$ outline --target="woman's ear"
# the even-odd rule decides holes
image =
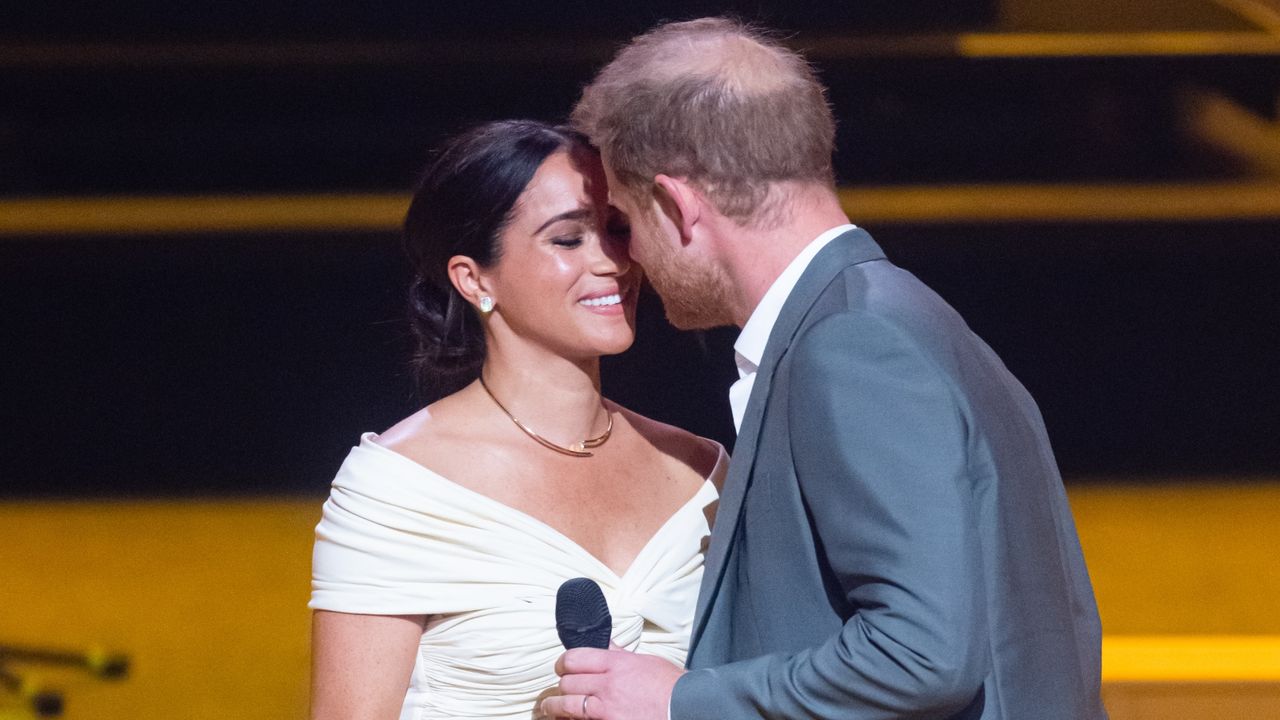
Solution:
[[[701,218],[703,200],[701,195],[686,179],[672,177],[664,174],[659,174],[654,177],[656,199],[660,207],[679,229],[683,241],[687,242],[692,236],[694,227]]]
[[[496,301],[488,287],[489,283],[476,262],[468,256],[457,255],[451,257],[448,262],[447,269],[449,278],[454,287],[467,302],[486,313],[492,309]]]

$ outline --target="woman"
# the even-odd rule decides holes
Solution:
[[[531,122],[513,121],[484,125],[451,141],[425,173],[407,215],[404,238],[416,275],[410,298],[421,376],[457,390],[379,435],[365,434],[339,470],[317,531],[313,571],[313,718],[533,718],[539,698],[555,692],[554,662],[562,651],[554,626],[555,592],[564,580],[584,575],[601,585],[614,616],[614,643],[683,663],[702,564],[701,550],[726,457],[718,445],[629,412],[599,395],[599,356],[624,351],[632,342],[640,270],[628,261],[626,221],[609,205],[600,157],[574,132]]]

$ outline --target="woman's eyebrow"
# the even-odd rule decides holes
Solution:
[[[581,220],[589,218],[592,214],[592,210],[587,207],[579,207],[556,215],[550,218],[535,230],[535,235],[554,223],[563,220]]]

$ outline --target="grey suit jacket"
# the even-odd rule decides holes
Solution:
[[[815,258],[784,305],[764,352],[718,509],[695,620],[687,673],[676,683],[671,705],[672,720],[740,718],[964,718],[1038,720],[1106,718],[1100,699],[1100,627],[1096,606],[1064,491],[1040,414],[1029,394],[950,306],[913,276],[888,262],[868,233],[853,229],[828,245]]]

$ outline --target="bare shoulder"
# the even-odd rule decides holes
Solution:
[[[376,440],[378,444],[398,452],[404,452],[423,445],[433,445],[448,436],[447,412],[441,412],[440,403],[434,403],[401,420],[391,427],[378,434]]]
[[[465,390],[437,401],[405,418],[378,435],[374,440],[380,445],[438,471],[446,470],[440,463],[448,464],[450,458],[466,456],[471,445],[483,437],[474,431],[475,415],[471,402]]]
[[[611,403],[644,440],[660,453],[689,468],[701,478],[710,477],[719,461],[722,449],[718,443],[698,436],[680,428],[638,414],[611,401]]]

